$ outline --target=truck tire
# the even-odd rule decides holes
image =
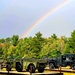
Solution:
[[[49,69],[54,69],[55,68],[54,63],[49,63]]]
[[[45,67],[44,63],[39,63],[38,66],[38,72],[40,73],[44,72],[44,67]]]
[[[74,64],[71,66],[72,70],[75,70],[75,64]]]
[[[40,73],[44,72],[44,68],[42,67],[38,67],[38,72]]]
[[[21,72],[22,72],[22,64],[20,62],[16,62],[16,71]]]
[[[32,63],[30,63],[27,68],[27,72],[28,71],[31,73],[35,73],[35,65]]]
[[[10,62],[7,62],[6,66],[6,70],[9,71],[11,71],[11,66]]]

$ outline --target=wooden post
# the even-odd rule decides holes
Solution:
[[[30,70],[30,75],[32,75],[32,66],[31,64],[30,68],[29,72]]]
[[[61,74],[61,67],[62,66],[58,65],[58,70]]]
[[[0,64],[0,71],[1,69],[1,62]]]

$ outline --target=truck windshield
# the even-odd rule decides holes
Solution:
[[[71,61],[72,59],[68,57],[67,56],[66,61]]]

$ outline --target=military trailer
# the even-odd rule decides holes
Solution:
[[[43,72],[45,67],[46,67],[47,61],[47,59],[42,59],[28,58],[24,58],[22,59],[7,59],[5,63],[6,63],[6,67],[5,67],[7,71],[11,71],[11,70],[13,67],[16,71],[21,72],[26,71],[33,72],[34,73],[37,69],[39,73],[40,72]]]

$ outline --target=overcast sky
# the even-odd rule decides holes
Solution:
[[[63,2],[67,1],[68,3],[62,6],[57,10],[55,11],[50,15],[47,16],[49,17],[47,17],[36,26],[33,30],[28,33],[27,37],[32,36],[33,36],[38,32],[40,31],[44,37],[50,37],[54,32],[58,37],[63,36],[70,37],[71,33],[75,28],[75,0],[0,0],[0,38],[12,37],[14,35],[19,35],[19,37],[20,37],[24,36],[28,29],[29,30],[32,24],[32,27],[38,20],[51,10],[62,4]]]

